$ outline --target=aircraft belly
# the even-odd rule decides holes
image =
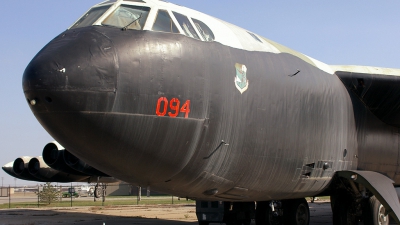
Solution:
[[[30,95],[45,96],[49,93],[63,93],[59,103],[31,106],[36,116],[49,133],[72,153],[97,169],[122,180],[163,190],[178,195],[201,199],[265,200],[304,197],[322,192],[335,171],[357,168],[357,143],[352,103],[345,88],[337,77],[330,75],[292,55],[245,51],[225,46],[214,42],[208,43],[199,41],[180,35],[154,32],[124,31],[107,28],[95,28],[112,40],[118,58],[116,91],[81,91],[78,105],[70,95],[78,92],[66,90],[42,90],[25,91]]]
[[[55,113],[43,113],[40,117],[46,117],[47,123],[46,129],[51,130],[56,139],[63,140],[63,137],[69,137],[68,142],[63,146],[79,158],[105,173],[123,180],[129,182],[142,184],[163,182],[167,180],[185,165],[193,152],[193,146],[195,143],[196,132],[186,132],[186,130],[192,130],[194,131],[203,125],[203,121],[192,119],[184,121],[174,120],[159,117],[133,114],[113,113],[79,112],[59,112]],[[57,129],[60,127],[67,127],[67,126],[75,129]],[[171,127],[180,128],[181,131],[173,129]],[[162,128],[167,127],[171,128],[170,131]]]

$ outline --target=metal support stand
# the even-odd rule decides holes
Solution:
[[[9,208],[11,208],[11,193],[10,184],[8,189],[9,203]]]
[[[104,204],[106,197],[106,190],[107,186],[108,185],[104,184],[102,186],[102,206],[104,206]]]
[[[141,200],[141,188],[142,187],[138,186],[138,190],[137,201],[137,205],[139,205],[139,203]]]
[[[39,183],[38,185],[38,189],[37,190],[38,196],[38,200],[37,205],[39,209],[39,205],[40,197],[39,199],[40,194],[39,196],[40,192]]]
[[[71,193],[72,191],[72,182],[71,184],[71,188],[69,192],[70,192],[71,201],[71,208],[72,206],[72,197],[73,193]]]

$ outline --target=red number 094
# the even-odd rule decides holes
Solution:
[[[168,115],[171,117],[176,117],[178,116],[180,112],[185,113],[185,118],[189,118],[188,117],[190,110],[190,100],[187,100],[180,108],[180,103],[179,99],[175,98],[171,99],[171,100],[168,105],[168,99],[164,97],[160,97],[157,102],[156,113],[157,116],[164,116],[167,114],[168,106],[172,112],[168,112]],[[163,105],[163,107],[160,106]]]

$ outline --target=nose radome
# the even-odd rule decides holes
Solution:
[[[64,32],[50,42],[34,57],[25,70],[23,77],[23,89],[27,100],[36,112],[42,111],[89,110],[94,110],[103,111],[103,109],[98,108],[89,108],[88,101],[96,101],[100,98],[108,102],[113,101],[114,95],[116,89],[118,70],[118,58],[112,41],[95,27],[85,27]],[[106,106],[110,104],[103,104]]]
[[[87,28],[76,29],[64,32],[49,43],[34,57],[25,70],[23,77],[23,92],[39,90],[75,90],[80,91],[84,90],[89,91],[115,91],[118,69],[116,52],[110,39],[93,27],[85,27]]]

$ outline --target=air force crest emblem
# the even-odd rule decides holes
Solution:
[[[247,78],[247,70],[246,66],[242,64],[237,63],[235,64],[236,72],[235,80],[234,80],[236,88],[241,92],[241,94],[248,89],[249,82]]]

